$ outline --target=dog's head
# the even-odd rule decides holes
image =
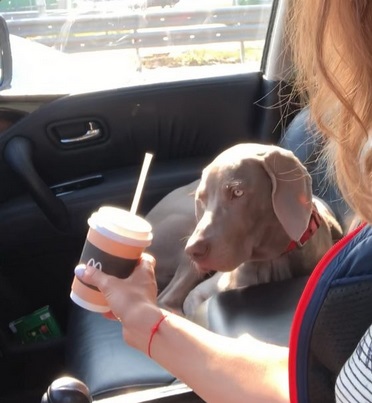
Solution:
[[[312,198],[311,177],[305,168],[292,152],[276,146],[252,144],[240,144],[226,150],[204,169],[201,180],[195,195],[195,206],[198,223],[186,246],[186,251],[200,270],[230,271],[246,261],[270,260],[282,255],[291,240],[298,241],[308,226],[312,209]]]

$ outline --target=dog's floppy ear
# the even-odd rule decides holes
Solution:
[[[272,183],[272,202],[275,214],[291,239],[298,242],[308,226],[312,209],[312,181],[311,177],[306,169],[292,152],[281,148],[275,148],[264,156],[263,165],[271,179]]]

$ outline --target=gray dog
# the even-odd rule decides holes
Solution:
[[[158,299],[159,305],[192,318],[200,304],[217,292],[239,287],[275,281],[310,274],[322,256],[342,235],[342,229],[328,205],[312,195],[311,178],[306,169],[292,152],[276,146],[249,143],[237,145],[226,150],[204,169],[200,180],[171,192],[154,207],[147,216],[154,228],[154,242],[149,250],[157,259],[156,273],[160,292]]]

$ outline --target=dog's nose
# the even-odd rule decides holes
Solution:
[[[208,254],[210,248],[209,243],[203,240],[200,240],[190,244],[187,244],[185,250],[188,255],[194,260],[197,261],[202,259],[206,257]]]

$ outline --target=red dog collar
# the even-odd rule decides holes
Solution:
[[[315,207],[314,207],[311,215],[308,227],[302,236],[299,241],[291,241],[286,250],[286,252],[288,252],[296,248],[300,248],[303,247],[306,242],[307,242],[320,226],[321,222],[321,218],[318,212]]]

